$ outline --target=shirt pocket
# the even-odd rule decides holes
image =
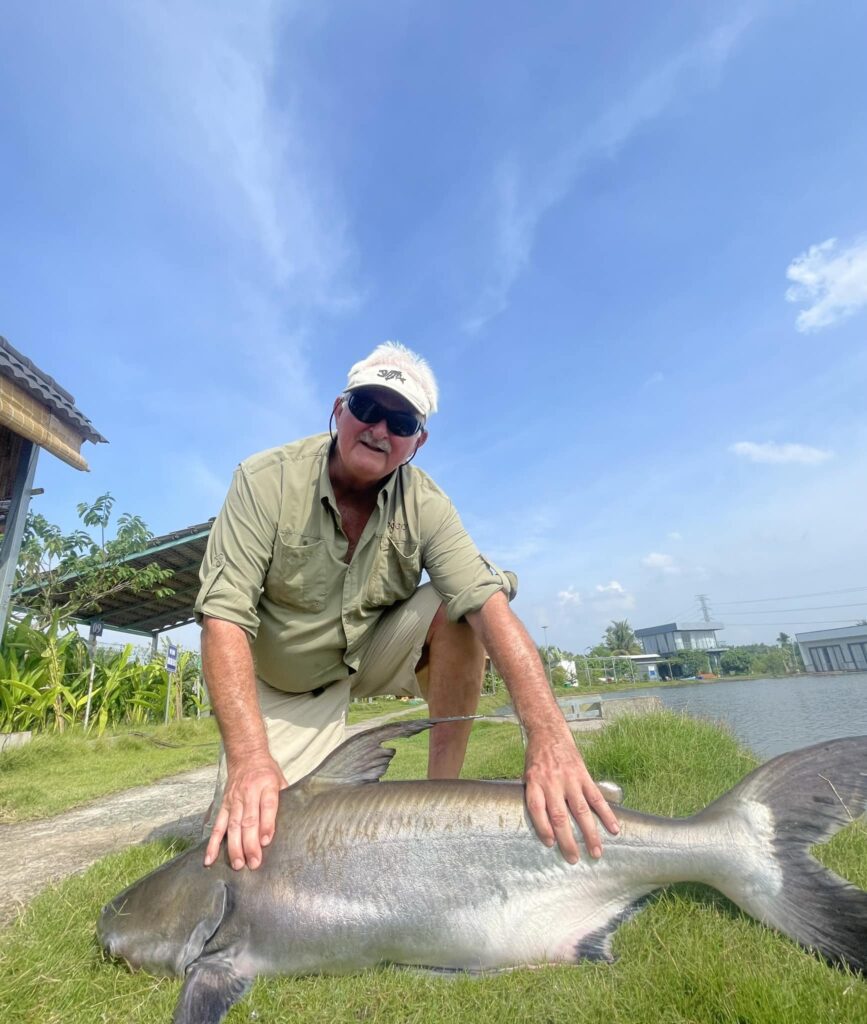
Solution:
[[[367,602],[374,607],[386,607],[408,599],[418,587],[421,577],[421,552],[418,545],[409,545],[399,546],[387,535],[382,538],[367,584],[365,594]]]
[[[325,543],[320,539],[310,538],[297,534],[278,534],[275,543],[272,561],[265,579],[265,592],[267,597],[279,604],[303,611],[318,612],[323,610],[327,602],[329,556]]]

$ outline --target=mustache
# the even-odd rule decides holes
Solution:
[[[392,447],[389,439],[385,438],[375,439],[368,430],[358,436],[360,441],[387,454],[391,453]]]

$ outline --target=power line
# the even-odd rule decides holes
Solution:
[[[811,611],[820,610],[831,610],[845,608],[865,608],[867,604],[864,601],[855,603],[824,606],[803,606],[790,609],[767,609],[765,610],[753,609],[742,611],[730,611],[726,613],[727,618],[733,615],[767,614],[778,613],[785,614],[791,612]]]
[[[725,602],[714,602],[718,605],[740,605],[750,603],[758,603],[774,601],[780,601],[813,597],[867,591],[867,587],[854,587],[844,589],[804,594],[782,596],[758,599],[754,599]]]
[[[782,626],[805,625],[855,625],[857,620],[851,618],[842,620],[792,620],[776,622],[742,622],[732,623],[732,627],[751,626]]]

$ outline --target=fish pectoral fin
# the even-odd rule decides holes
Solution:
[[[411,736],[431,727],[435,723],[428,719],[394,722],[357,734],[347,740],[335,750],[311,773],[296,785],[312,791],[339,785],[377,782],[385,772],[395,753],[395,749],[380,746],[384,741]]]
[[[176,974],[183,974],[191,964],[200,957],[206,944],[214,935],[222,922],[226,909],[228,898],[228,888],[225,882],[217,880],[209,890],[203,904],[196,908],[198,916],[196,921],[179,950],[176,966]]]
[[[213,957],[196,961],[188,968],[173,1018],[173,1024],[220,1024],[229,1009],[246,993],[254,979],[239,974],[231,963],[220,957]]]
[[[608,780],[598,780],[597,785],[607,802],[611,805],[621,805],[623,802],[623,790],[618,784]]]

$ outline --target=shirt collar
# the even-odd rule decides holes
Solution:
[[[333,511],[338,512],[337,504],[329,474],[329,459],[337,440],[333,439],[327,444],[323,445],[321,456],[321,463],[319,479],[319,498],[324,507],[330,507]],[[377,497],[378,505],[383,508],[389,501],[403,467],[401,466],[396,469],[388,476],[380,487]]]

